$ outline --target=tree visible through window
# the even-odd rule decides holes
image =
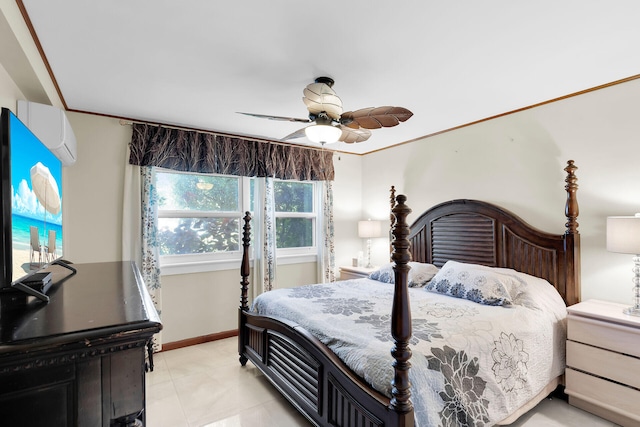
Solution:
[[[241,215],[240,202],[240,177],[234,177],[165,172],[157,172],[156,178],[159,201],[158,222],[158,241],[161,255],[191,254],[236,251],[240,250],[239,231]]]

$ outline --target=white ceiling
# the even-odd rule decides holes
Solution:
[[[356,153],[365,153],[640,74],[640,2],[636,0],[547,0],[527,1],[505,0],[408,0],[399,2],[371,0],[344,1],[242,0],[221,2],[208,0],[122,0],[100,1],[74,0],[22,0],[67,109],[144,121],[277,140],[304,126],[298,123],[272,121],[236,114],[242,112],[306,118],[308,112],[302,101],[302,89],[320,75],[335,79],[334,89],[341,98],[346,111],[375,106],[391,105],[409,108],[415,116],[396,127],[376,130],[368,141],[357,144],[338,143],[327,148]],[[302,137],[295,142],[314,145]]]

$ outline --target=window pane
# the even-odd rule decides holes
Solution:
[[[225,177],[200,174],[172,173],[156,172],[156,179],[160,210],[187,210],[210,211],[239,211],[239,179],[235,177]]]
[[[239,220],[235,218],[158,218],[158,244],[160,248],[160,255],[191,254],[234,251],[239,250]]]
[[[284,181],[276,181],[274,184],[275,195],[274,193],[275,203],[275,208],[276,212],[313,212],[313,183],[307,183]]]
[[[308,247],[313,246],[313,219],[307,218],[276,218],[276,244],[277,248],[285,248]]]

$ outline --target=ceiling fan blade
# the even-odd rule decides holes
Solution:
[[[290,139],[294,139],[304,137],[306,136],[305,130],[306,128],[307,127],[300,129],[282,138],[281,141],[285,141]]]
[[[330,86],[324,83],[314,83],[307,85],[303,92],[304,96],[303,101],[311,114],[316,115],[322,112],[326,112],[328,116],[335,120],[339,120],[343,110],[341,100]]]
[[[360,128],[361,129],[355,129],[345,126],[341,125],[340,127],[342,130],[342,134],[338,140],[347,143],[357,143],[365,141],[371,136],[371,132],[369,130]]]
[[[385,106],[383,107],[373,107],[361,109],[351,112],[346,112],[342,114],[340,121],[350,128],[355,128],[359,127],[367,129],[376,129],[384,127],[392,127],[407,120],[414,114],[406,108],[400,107]]]
[[[290,117],[278,116],[266,115],[250,113],[241,112],[237,112],[237,113],[254,117],[270,119],[270,120],[285,121],[296,122],[309,123],[312,121],[309,119],[294,118]]]

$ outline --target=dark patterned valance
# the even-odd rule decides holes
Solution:
[[[255,177],[272,177],[281,179],[304,180],[334,180],[333,152],[300,146],[293,146],[199,132],[134,123],[131,144],[129,163],[142,166],[156,166],[181,171],[222,174]]]

